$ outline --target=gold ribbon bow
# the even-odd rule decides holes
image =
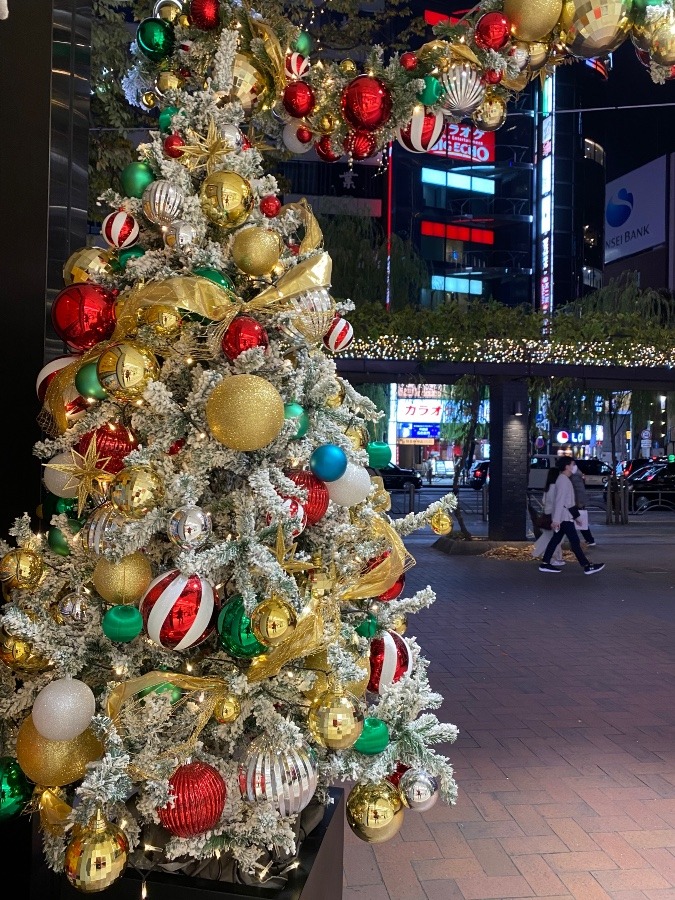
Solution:
[[[340,600],[345,601],[358,600],[376,597],[392,587],[401,575],[415,565],[415,560],[408,552],[401,538],[391,525],[384,518],[378,517],[373,520],[370,526],[376,537],[383,538],[387,546],[386,553],[376,565],[369,563],[361,572],[356,583],[352,581],[340,591]]]

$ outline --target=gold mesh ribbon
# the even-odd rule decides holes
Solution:
[[[358,600],[376,597],[392,587],[401,575],[415,565],[415,560],[407,551],[401,538],[391,525],[383,518],[379,517],[374,519],[370,526],[376,538],[384,539],[388,553],[377,565],[368,565],[363,569],[356,582],[349,585],[339,592],[342,601]]]
[[[267,24],[248,15],[248,22],[252,37],[259,38],[262,42],[266,56],[266,60],[256,56],[256,62],[264,69],[266,74],[271,78],[278,93],[282,93],[286,84],[285,73],[285,53],[273,29]]]
[[[45,787],[38,785],[34,788],[32,806],[37,808],[42,829],[53,836],[57,837],[63,835],[70,825],[69,818],[72,808],[63,798],[63,792],[61,788],[51,787]]]
[[[305,230],[305,233],[300,243],[299,254],[303,255],[321,247],[323,242],[323,234],[319,225],[318,221],[314,215],[306,199],[303,198],[299,201],[286,204],[281,207],[279,215],[283,215],[286,212],[292,211],[296,213],[300,219],[301,223]]]

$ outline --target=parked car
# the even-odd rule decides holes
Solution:
[[[485,485],[489,483],[489,460],[480,460],[473,463],[469,473],[469,486],[479,491]]]
[[[652,466],[640,470],[634,475],[628,477],[628,490],[631,495],[628,508],[637,512],[644,511],[649,508],[660,508],[675,509],[675,463],[666,463],[664,464],[658,463]]]
[[[390,462],[386,467],[374,470],[383,478],[384,486],[386,490],[406,489],[411,484],[417,489],[422,488],[422,477],[419,472],[412,469],[400,467]]]
[[[603,487],[612,475],[613,471],[610,465],[597,458],[591,458],[589,459],[576,459],[575,461],[579,470],[582,474],[587,487]]]
[[[627,477],[632,476],[642,469],[654,466],[654,465],[667,462],[666,457],[651,457],[649,458],[634,458],[623,461],[617,464],[616,472],[617,476]]]

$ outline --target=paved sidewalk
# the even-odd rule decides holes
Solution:
[[[425,815],[407,811],[402,831],[388,843],[372,846],[358,840],[346,826],[344,900],[506,900],[510,898],[547,898],[551,900],[675,900],[675,515],[656,512],[631,519],[629,526],[604,526],[599,512],[590,516],[598,546],[587,551],[592,561],[608,563],[605,571],[588,578],[573,559],[558,576],[539,573],[536,562],[444,554],[433,548],[435,537],[429,529],[406,540],[418,564],[406,577],[410,591],[431,583],[439,597],[432,608],[409,619],[409,634],[415,635],[430,662],[431,685],[446,697],[439,717],[459,726],[458,742],[446,749],[455,767],[460,796],[455,808],[439,803]],[[485,525],[476,520],[474,534],[484,533]]]

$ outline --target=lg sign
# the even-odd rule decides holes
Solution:
[[[556,442],[560,444],[571,443],[583,443],[583,432],[569,432],[562,430],[556,434]]]

